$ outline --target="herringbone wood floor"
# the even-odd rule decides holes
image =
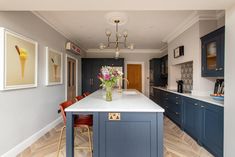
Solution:
[[[181,131],[179,127],[175,125],[172,121],[165,117],[164,120],[164,157],[214,157],[203,148],[198,145],[192,138],[182,131]],[[55,157],[56,155],[58,140],[60,132],[60,128],[64,125],[61,123],[46,134],[28,148],[18,155],[17,157]],[[88,138],[85,135],[75,134],[75,145],[79,144],[84,146],[87,145]],[[75,156],[80,157],[90,157],[91,155],[89,151],[87,150],[75,150]],[[63,136],[62,148],[60,152],[60,157],[65,157],[65,133]],[[77,132],[79,131],[75,131],[75,133]]]

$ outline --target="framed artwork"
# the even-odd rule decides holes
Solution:
[[[174,58],[177,58],[184,55],[184,46],[180,46],[175,49],[174,50]]]
[[[63,70],[63,63],[62,59],[63,53],[46,47],[46,85],[53,85],[62,84],[63,82]]]
[[[38,54],[38,46],[37,42],[33,41],[33,40],[16,33],[13,32],[4,28],[0,28],[0,90],[8,90],[15,89],[28,88],[37,87],[37,74]]]

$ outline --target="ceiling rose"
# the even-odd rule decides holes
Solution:
[[[119,25],[123,25],[127,23],[128,21],[127,15],[125,13],[121,12],[109,12],[111,13],[107,13],[105,16],[105,19],[106,17],[108,23],[112,25],[116,25],[117,24],[113,21],[118,20],[119,20]]]

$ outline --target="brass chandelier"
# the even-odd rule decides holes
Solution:
[[[123,44],[125,49],[126,48],[133,50],[134,48],[134,44],[132,43],[128,45],[127,46],[127,41],[128,33],[125,29],[125,31],[123,31],[122,35],[120,32],[119,34],[118,25],[120,22],[120,20],[115,20],[112,22],[114,22],[116,27],[115,36],[115,41],[110,41],[110,39],[112,32],[110,30],[106,30],[105,33],[107,37],[107,44],[105,45],[104,43],[100,43],[99,47],[101,50],[106,48],[110,48],[112,44],[113,46],[114,44],[115,52],[115,58],[119,58],[120,52],[120,47],[119,49],[120,44]],[[122,41],[119,40],[123,37],[125,39]]]

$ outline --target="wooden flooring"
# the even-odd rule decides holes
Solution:
[[[167,118],[165,116],[164,121],[164,157],[213,157],[212,155],[203,148],[198,145],[192,138],[185,133],[180,130],[180,128]],[[46,134],[28,148],[18,155],[17,157],[56,157],[56,155],[58,140],[60,134],[60,130],[63,124],[61,123]],[[75,139],[75,145],[87,146],[87,143],[88,139],[86,135],[75,134],[76,138]],[[90,151],[86,150],[75,150],[75,156],[80,157],[91,157]],[[65,152],[65,132],[63,136],[62,147],[60,153],[60,157],[66,157]],[[79,131],[75,131],[75,133],[77,132]]]

